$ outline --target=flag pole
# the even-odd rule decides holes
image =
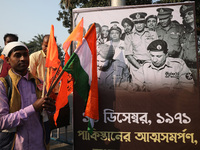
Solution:
[[[62,60],[64,59],[62,59],[58,68],[57,69],[55,74],[50,85],[50,89],[51,88],[53,83],[56,78],[56,76],[58,73],[60,66],[61,68]]]
[[[49,96],[52,91],[60,79],[64,72],[63,68],[61,72],[59,75],[56,79],[52,84],[52,87],[51,85],[46,95]]]

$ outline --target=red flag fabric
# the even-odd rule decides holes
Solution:
[[[56,125],[57,127],[57,123],[56,121],[58,117],[59,113],[59,110],[63,107],[68,103],[68,97],[73,91],[73,80],[71,75],[66,72],[64,72],[64,74],[62,76],[61,82],[61,86],[57,97],[55,105],[56,105],[56,111],[54,115],[55,126]],[[70,56],[68,54],[67,52],[65,55],[65,65],[68,60],[69,60]]]
[[[82,18],[78,25],[76,27],[72,32],[65,42],[63,44],[63,48],[65,52],[66,53],[72,41],[78,41],[77,47],[82,44],[83,32],[83,18]]]
[[[46,62],[45,67],[47,67],[46,82],[46,90],[48,91],[50,86],[52,82],[52,80],[56,72],[56,71],[60,64],[60,61],[58,57],[58,49],[54,35],[54,27],[55,26],[51,25],[51,28],[49,40],[47,49]],[[61,68],[60,69],[61,71]]]
[[[54,35],[54,27],[55,26],[51,25],[51,29],[50,34],[48,45],[46,58],[46,62],[45,67],[51,67],[58,68],[59,64],[60,64],[60,60],[58,58],[58,49]]]

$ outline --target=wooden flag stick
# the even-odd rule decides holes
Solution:
[[[56,78],[56,76],[58,73],[60,66],[61,68],[62,61],[62,59],[59,66],[57,69],[52,81],[50,85],[50,89],[52,85]]]
[[[64,72],[63,68],[61,72],[55,81],[53,82],[52,86],[50,86],[49,90],[46,95],[49,96],[52,91],[60,79]]]
[[[45,93],[44,95],[45,92],[46,87],[45,89],[46,86],[46,78],[47,72],[47,68],[45,66],[45,73],[43,81],[44,81],[43,84],[42,96],[40,97],[44,97]]]

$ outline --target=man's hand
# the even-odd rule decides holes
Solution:
[[[42,111],[43,107],[43,105],[45,102],[45,97],[43,98],[37,99],[33,104],[33,106],[36,112]]]
[[[43,109],[47,111],[54,112],[56,108],[55,105],[55,100],[51,99],[53,98],[48,97],[44,97],[44,98],[37,99],[33,104],[33,106],[36,112],[37,111],[38,112],[43,110]]]
[[[53,112],[56,110],[55,104],[55,100],[49,97],[45,97],[45,103],[41,106],[43,106],[44,110],[48,111]]]

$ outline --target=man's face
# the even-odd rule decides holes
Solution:
[[[120,32],[116,30],[112,30],[110,33],[110,37],[113,41],[117,41],[120,40]]]
[[[149,54],[150,52],[150,57],[153,65],[156,67],[162,67],[160,66],[164,65],[165,61],[166,61],[167,55],[162,51],[150,51]]]
[[[19,50],[12,52],[9,58],[8,56],[6,59],[7,61],[11,66],[15,72],[23,76],[27,73],[27,69],[29,65],[29,57],[28,50]]]
[[[166,27],[170,25],[171,23],[171,17],[166,17],[168,18],[159,19],[159,22],[162,27]]]
[[[186,12],[183,18],[184,19],[186,23],[190,23],[194,22],[194,20],[193,11],[189,11],[187,12]]]
[[[97,60],[97,69],[100,70],[105,70],[105,68],[107,68],[110,62],[110,60],[107,60],[101,57],[101,55],[98,55]]]
[[[125,33],[130,33],[132,29],[132,28],[126,21],[123,26],[124,28]]]
[[[147,27],[151,30],[155,30],[155,28],[157,24],[157,22],[155,18],[149,18],[147,21]]]
[[[107,37],[109,33],[109,31],[108,27],[102,27],[102,33],[103,37]]]
[[[47,53],[47,49],[49,40],[49,36],[45,36],[43,40],[42,47],[42,49],[46,56]]]
[[[137,32],[143,32],[145,27],[145,23],[143,22],[135,22],[135,28]]]

